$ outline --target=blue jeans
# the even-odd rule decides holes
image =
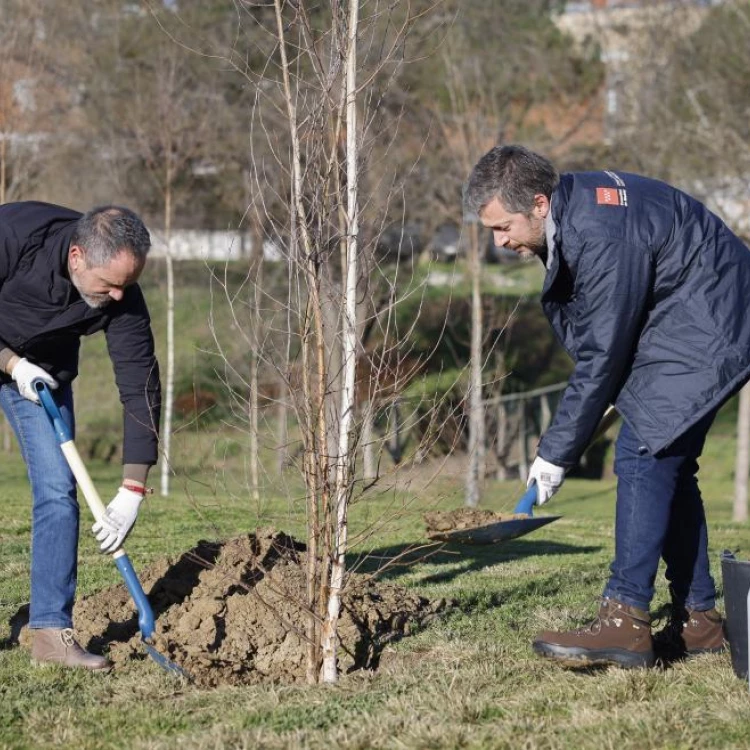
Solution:
[[[0,404],[16,435],[26,464],[33,498],[32,523],[30,617],[29,624],[30,628],[72,628],[72,612],[77,580],[77,550],[79,530],[79,507],[77,501],[75,480],[62,453],[53,429],[42,407],[20,396],[15,385],[3,384],[0,388]],[[73,398],[71,385],[62,385],[53,392],[65,420],[73,428]]]
[[[615,558],[610,567],[611,575],[603,595],[647,611],[654,593],[654,584],[661,556],[666,564],[666,575],[673,599],[691,609],[703,611],[714,608],[716,591],[710,572],[705,512],[697,480],[698,463],[708,431],[715,417],[715,411],[694,425],[671,446],[655,455],[651,455],[628,424],[623,424],[615,446],[615,472],[618,478],[615,531]]]

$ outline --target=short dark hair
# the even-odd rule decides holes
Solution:
[[[464,191],[464,207],[466,212],[478,215],[484,207],[496,197],[500,200],[506,210],[512,213],[530,213],[534,207],[534,195],[543,194],[549,199],[559,182],[559,175],[556,169],[548,159],[519,145],[495,146],[477,162],[470,175]]]
[[[71,244],[80,246],[85,252],[87,266],[98,268],[106,265],[124,249],[140,260],[145,260],[151,246],[150,234],[140,218],[128,208],[112,205],[92,208],[78,220]]]

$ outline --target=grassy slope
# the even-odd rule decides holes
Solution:
[[[460,606],[442,621],[386,650],[377,674],[350,674],[335,688],[269,686],[201,691],[175,681],[147,660],[111,676],[69,673],[54,668],[34,669],[22,649],[0,650],[0,748],[64,747],[73,748],[387,748],[750,748],[750,709],[747,686],[732,675],[729,656],[708,656],[661,671],[573,673],[533,657],[528,644],[538,629],[578,624],[595,609],[612,551],[613,481],[570,480],[549,509],[563,518],[528,537],[491,547],[447,549],[411,565],[390,571],[389,576],[427,596],[455,598]],[[182,472],[171,499],[150,498],[128,548],[137,568],[163,554],[183,551],[200,539],[239,533],[269,522],[298,535],[301,529],[298,477],[268,478],[262,508],[255,507],[242,487],[242,458],[216,460],[211,438],[193,436],[190,470]],[[402,511],[368,542],[381,556],[424,539],[420,513],[427,507],[456,507],[461,503],[462,477],[446,469],[427,489],[416,481],[356,504],[352,518],[356,530],[400,507]],[[3,456],[3,524],[0,533],[0,637],[6,636],[8,619],[28,598],[29,534],[28,489],[18,455]],[[750,529],[731,523],[733,423],[730,412],[715,427],[703,459],[703,485],[709,512],[713,561],[724,547],[739,549],[739,557],[750,558]],[[82,533],[80,587],[84,594],[118,581],[114,566],[98,554],[84,524]],[[522,489],[518,482],[489,482],[484,506],[508,511]],[[103,495],[117,484],[117,467],[94,464],[89,469]],[[667,598],[661,582],[653,608]],[[105,406],[88,391],[90,408]]]

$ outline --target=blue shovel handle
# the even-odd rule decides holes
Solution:
[[[72,440],[72,434],[66,423],[58,406],[55,401],[47,384],[42,379],[35,379],[32,383],[33,388],[37,394],[44,409],[52,425],[58,440],[61,445]]]
[[[124,549],[120,548],[113,555],[113,560],[123,579],[127,589],[135,604],[138,614],[138,623],[144,645],[149,655],[164,669],[189,678],[188,674],[180,667],[161,654],[147,641],[153,635],[155,628],[155,620],[152,608],[139,580],[131,562]],[[35,379],[32,384],[51,423],[61,447],[72,441],[72,434],[47,384],[42,379]],[[81,467],[82,471],[87,474],[85,468]]]
[[[143,638],[147,639],[151,637],[155,629],[155,622],[152,609],[131,562],[127,554],[123,554],[114,558],[115,565],[118,569],[135,604],[138,612],[138,617],[139,629]]]
[[[516,514],[524,514],[529,516],[533,516],[533,507],[537,502],[538,496],[536,482],[528,488],[515,507],[514,512]]]
[[[121,549],[113,555],[114,561],[138,610],[139,628],[143,638],[148,638],[153,634],[155,627],[153,611],[127,554]],[[71,432],[47,384],[42,379],[35,379],[32,384],[52,425],[58,440],[61,445],[72,441]]]

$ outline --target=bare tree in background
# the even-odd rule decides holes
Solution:
[[[747,41],[750,34],[750,2],[744,0],[709,8],[667,7],[650,27],[648,36],[638,35],[642,42],[657,54],[658,65],[648,67],[650,78],[631,82],[632,90],[637,91],[636,110],[630,114],[637,126],[622,134],[623,154],[650,174],[679,183],[725,217],[730,226],[747,215],[747,203],[739,212],[732,206],[739,196],[750,194],[750,120],[747,115],[750,104],[750,46]],[[733,516],[736,521],[746,521],[748,516],[748,472],[750,468],[750,386],[745,386],[739,397]],[[732,227],[740,234],[750,234],[750,224]]]
[[[0,204],[29,198],[37,177],[42,156],[44,141],[55,137],[56,123],[55,116],[60,114],[68,103],[69,93],[62,89],[58,78],[48,67],[48,48],[44,45],[45,26],[50,22],[44,17],[43,8],[12,0],[3,3],[0,27]]]
[[[119,168],[125,172],[136,163],[148,175],[160,200],[166,268],[166,310],[167,326],[165,392],[161,434],[160,489],[162,496],[169,495],[170,464],[175,390],[175,295],[172,235],[176,202],[184,197],[196,170],[210,166],[211,150],[216,148],[215,113],[217,100],[211,88],[196,72],[196,61],[152,23],[135,33],[124,29],[120,42],[120,56],[116,67],[117,83],[109,96],[101,92],[101,109],[116,139]],[[131,55],[131,51],[136,47],[140,50],[147,43],[148,54]]]

